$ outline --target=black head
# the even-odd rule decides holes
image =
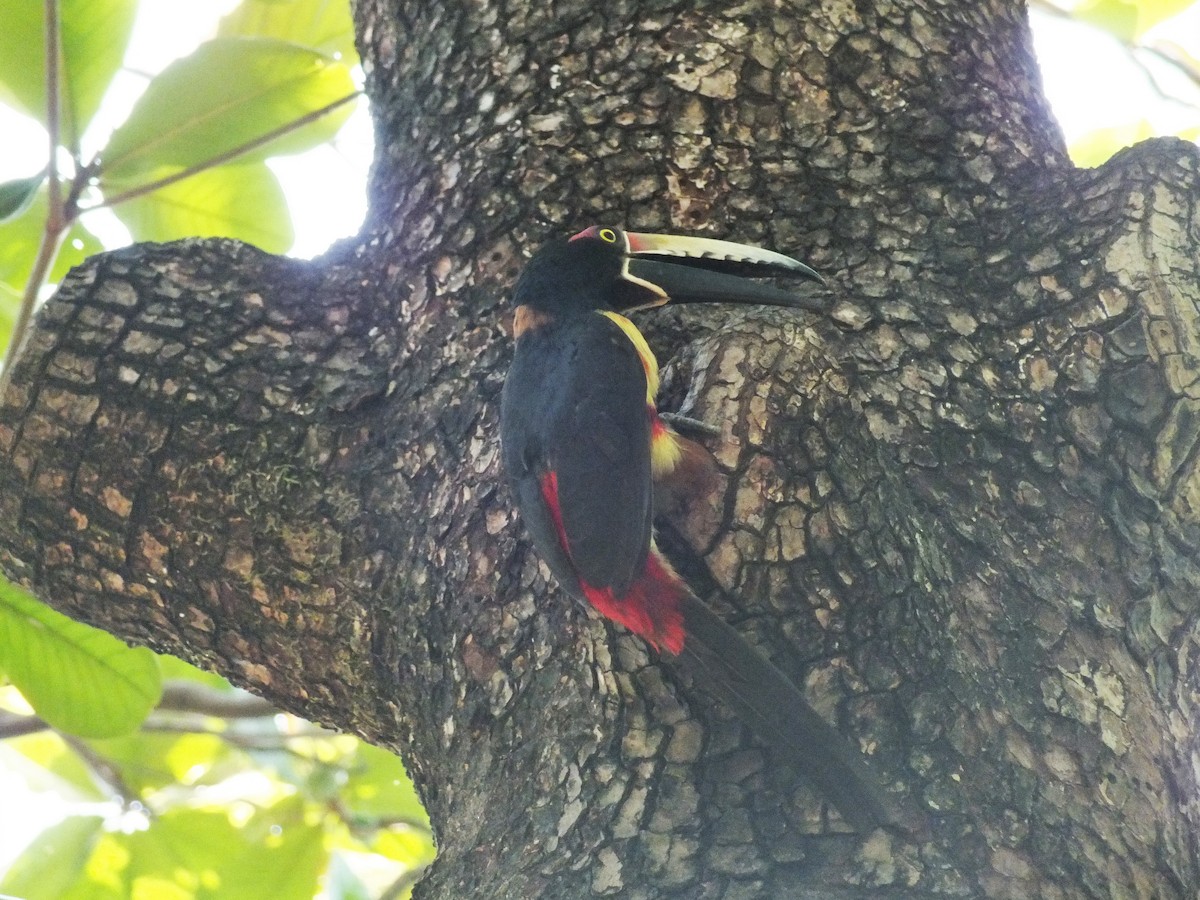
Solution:
[[[623,312],[662,305],[668,302],[724,302],[776,305],[820,309],[826,305],[817,298],[794,295],[770,286],[747,280],[744,276],[781,275],[823,281],[815,271],[795,259],[767,250],[714,239],[628,232],[618,229],[593,226],[564,241],[555,241],[541,248],[526,265],[515,288],[514,302],[553,315],[581,313],[599,309]]]
[[[628,257],[624,247],[618,241],[578,236],[569,239],[553,241],[543,246],[526,264],[516,285],[513,300],[516,305],[524,305],[553,314],[572,312],[581,313],[599,309],[620,310],[648,305],[651,299],[666,302],[662,291],[629,279],[627,271]],[[606,234],[616,234],[610,230],[606,230]]]

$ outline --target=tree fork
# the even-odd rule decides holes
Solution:
[[[440,856],[418,897],[842,897],[934,895],[1191,897],[1199,884],[1195,771],[1198,565],[1199,154],[1183,142],[1151,141],[1090,172],[1071,169],[1041,95],[1020,3],[886,4],[519,7],[360,3],[355,12],[380,143],[364,233],[314,264],[280,259],[222,240],[138,247],[89,260],[42,309],[0,408],[0,561],[54,606],[130,639],[212,666],[286,708],[403,751],[438,829]],[[701,315],[657,323],[649,339],[676,354],[675,377],[685,412],[729,427],[713,448],[722,479],[675,527],[713,579],[713,605],[808,690],[816,706],[870,757],[896,797],[925,816],[925,834],[848,835],[706,695],[664,673],[645,646],[566,603],[525,545],[499,477],[495,414],[508,351],[501,310],[520,256],[543,238],[594,223],[708,233],[801,252],[845,295],[835,321],[756,312],[718,334]]]

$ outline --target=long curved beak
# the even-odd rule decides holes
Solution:
[[[717,239],[656,234],[625,232],[628,246],[626,279],[661,296],[656,305],[670,301],[678,303],[713,302],[774,305],[822,311],[828,307],[827,297],[795,294],[770,285],[748,280],[752,277],[776,276],[809,279],[824,284],[823,278],[809,266],[791,257],[769,250]]]

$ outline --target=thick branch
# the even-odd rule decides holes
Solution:
[[[71,613],[214,666],[283,706],[404,750],[439,829],[441,859],[420,889],[426,897],[736,896],[994,895],[1190,896],[1198,881],[1193,743],[1197,567],[1197,153],[1178,142],[1144,146],[1092,174],[1068,170],[1035,89],[1017,4],[804,8],[568,9],[474,8],[469,29],[458,6],[357,11],[383,135],[373,230],[340,257],[312,267],[218,242],[139,248],[92,261],[46,307],[0,411],[0,552],[5,568]],[[526,547],[498,477],[494,408],[508,354],[501,303],[524,234],[574,227],[581,216],[639,226],[702,230],[806,252],[846,294],[856,330],[780,313],[645,320],[684,410],[721,425],[717,484],[662,523],[680,569],[787,671],[927,824],[926,834],[850,836],[698,686],[667,676],[645,646],[566,603]]]

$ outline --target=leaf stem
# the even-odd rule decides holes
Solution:
[[[87,766],[91,775],[98,783],[98,787],[107,794],[115,795],[123,809],[128,809],[140,795],[125,780],[119,767],[94,750],[83,740],[71,735],[59,732],[61,738]]]
[[[343,97],[231,149],[165,177],[111,196],[106,196],[103,201],[85,210],[114,206],[131,199],[148,194],[183,180],[200,172],[216,167],[267,144],[276,139],[326,115],[341,106],[357,98],[362,91],[355,91]]]
[[[52,225],[61,228],[62,200],[58,164],[58,149],[60,141],[61,119],[59,76],[60,51],[58,5],[58,0],[45,0],[44,52],[45,56],[45,82],[47,113],[47,127],[49,147],[48,172],[49,209],[46,231],[50,232]]]

